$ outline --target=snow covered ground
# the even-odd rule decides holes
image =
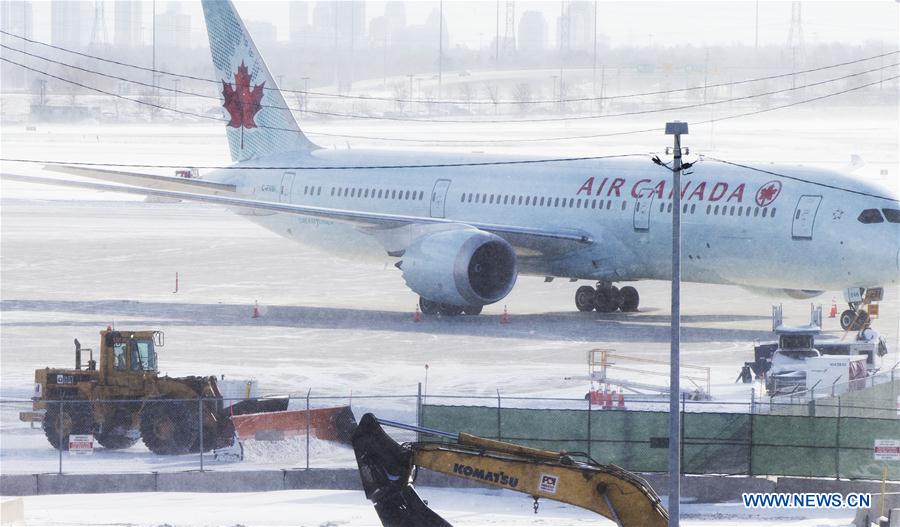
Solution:
[[[258,525],[312,527],[373,527],[381,525],[371,503],[358,491],[309,490],[219,494],[197,493],[162,493],[36,496],[24,498],[25,526],[82,525]],[[455,526],[535,526],[550,527],[613,526],[612,522],[598,515],[549,501],[542,501],[537,515],[532,512],[532,501],[529,497],[503,490],[454,490],[423,487],[417,490],[430,507]],[[728,527],[752,525],[771,527],[790,525],[794,527],[842,527],[850,525],[854,512],[846,510],[795,511],[789,510],[760,512],[743,508],[741,503],[699,505],[683,504],[681,525],[688,527]]]
[[[55,472],[58,453],[16,416],[31,394],[34,369],[73,363],[72,338],[95,348],[98,331],[111,323],[120,328],[159,328],[167,333],[160,359],[161,370],[171,375],[222,374],[234,378],[256,378],[266,392],[335,396],[319,405],[352,403],[358,418],[366,410],[406,421],[414,421],[414,398],[363,399],[365,395],[414,395],[419,382],[426,383],[430,403],[436,395],[513,396],[582,397],[588,387],[584,380],[566,380],[587,374],[586,351],[594,347],[614,348],[620,353],[666,360],[669,347],[669,283],[642,282],[640,314],[577,314],[572,299],[577,284],[523,277],[502,305],[488,306],[481,317],[412,320],[417,297],[406,288],[397,270],[342,260],[295,245],[216,207],[193,204],[146,203],[132,197],[4,182],[0,188],[0,415],[0,468],[4,473]],[[153,494],[109,496],[46,496],[25,498],[29,524],[240,524],[375,525],[378,520],[359,492],[293,491],[234,495]],[[810,110],[793,119],[734,121],[692,129],[687,144],[729,159],[805,163],[841,168],[855,152],[869,163],[856,173],[898,188],[897,112],[826,120]],[[3,157],[196,165],[227,163],[227,151],[219,126],[38,127],[37,131],[5,126],[2,132]],[[756,339],[770,339],[770,300],[729,286],[683,285],[683,363],[710,366],[716,402],[747,404],[750,387],[732,384]],[[432,503],[457,525],[577,525],[595,521],[593,517],[547,503],[535,518],[527,499],[461,491],[427,490]],[[69,472],[196,469],[196,456],[158,459],[139,445],[122,452],[98,452],[91,458],[64,461]],[[669,139],[643,134],[546,147],[509,144],[490,151],[567,155],[660,151]],[[900,359],[900,290],[888,289],[875,327],[889,339],[888,366]],[[848,514],[804,514],[756,517],[750,521],[765,525],[841,525]],[[685,513],[705,515],[696,524],[725,526],[749,521],[744,509],[734,506],[688,508]],[[625,126],[603,122],[529,131],[521,136],[594,133]],[[351,452],[322,446],[312,459],[312,466],[354,466]],[[227,468],[304,466],[305,460],[287,454],[231,465]],[[780,299],[788,322],[806,323],[809,301]],[[309,127],[360,133],[361,125],[336,122]],[[378,131],[384,135],[422,136],[427,132],[411,127]],[[3,163],[3,171],[38,174],[36,166]],[[817,300],[827,307],[841,293],[829,291]],[[511,324],[499,324],[504,303],[509,308]],[[468,133],[460,127],[447,127],[440,136]],[[826,318],[826,330],[838,334],[838,321]],[[256,299],[262,307],[262,318],[250,318]],[[459,150],[489,150],[473,143]],[[176,271],[179,275],[179,293],[173,293]],[[783,137],[791,137],[791,148],[783,148]]]

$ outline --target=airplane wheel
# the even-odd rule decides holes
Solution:
[[[594,306],[597,311],[604,313],[613,312],[618,309],[620,296],[618,288],[611,286],[610,287],[598,288],[594,300]]]
[[[639,295],[636,289],[630,286],[625,286],[620,291],[620,302],[619,307],[622,312],[635,312],[638,310],[639,300]]]
[[[451,305],[447,304],[441,304],[439,310],[441,315],[448,316],[458,316],[462,314],[464,308],[460,306]]]
[[[863,310],[858,310],[856,313],[856,317],[855,324],[852,325],[851,329],[855,331],[861,330],[865,328],[869,322],[869,316],[867,312]]]
[[[594,301],[596,294],[594,288],[589,286],[580,286],[575,293],[575,303],[578,310],[584,312],[592,311],[594,308]]]
[[[857,313],[854,311],[849,309],[842,312],[840,316],[840,324],[843,330],[848,331],[854,323],[857,317]]]
[[[463,314],[471,316],[476,316],[480,314],[483,310],[483,306],[467,306],[463,307]]]
[[[440,308],[440,304],[426,299],[420,296],[419,305],[420,309],[423,314],[428,315],[434,315],[438,314]]]

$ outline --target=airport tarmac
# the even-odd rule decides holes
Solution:
[[[417,296],[407,289],[396,268],[342,260],[289,242],[219,207],[185,203],[148,203],[131,197],[3,182],[0,206],[0,378],[0,395],[5,400],[30,398],[35,368],[73,364],[72,338],[96,347],[99,330],[111,324],[118,328],[162,329],[167,343],[160,353],[161,370],[171,375],[222,374],[234,378],[256,378],[265,393],[318,394],[346,398],[362,395],[415,394],[418,383],[427,381],[427,394],[479,396],[534,396],[582,398],[588,381],[565,378],[587,374],[586,352],[594,347],[611,348],[622,354],[666,360],[669,352],[669,282],[640,282],[641,311],[627,314],[578,313],[572,300],[578,284],[562,280],[546,283],[539,277],[520,277],[515,289],[502,303],[486,307],[481,317],[412,319]],[[746,402],[751,387],[733,383],[743,362],[752,359],[754,341],[771,339],[771,304],[783,303],[787,323],[806,324],[811,301],[760,297],[731,286],[684,284],[682,288],[682,362],[711,367],[714,399]],[[206,128],[176,132],[171,135],[131,128],[92,134],[63,129],[36,138],[20,131],[3,131],[4,155],[90,160],[105,154],[114,162],[138,161],[224,163],[224,143]],[[22,408],[5,405],[0,420],[4,471],[54,471],[56,452],[14,415]],[[900,360],[900,289],[888,289],[875,328],[887,337],[890,353],[883,362],[887,367]],[[896,185],[896,151],[874,161],[870,169],[890,168],[884,182]],[[862,147],[873,153],[886,141],[880,123],[867,131]],[[385,400],[382,408],[392,416],[412,420],[409,403]],[[193,463],[147,461],[153,469],[180,470]],[[796,153],[807,160],[817,152],[809,135],[800,134],[806,147]],[[827,310],[841,292],[829,291],[814,300]],[[352,455],[324,453],[342,467],[352,465]],[[825,319],[825,330],[840,336],[837,319]],[[126,470],[142,464],[101,465],[101,470]],[[499,323],[504,304],[510,313],[510,324]],[[250,318],[256,300],[263,316]],[[758,128],[757,144],[767,141]],[[834,137],[829,129],[819,139]],[[650,142],[662,146],[663,136]]]

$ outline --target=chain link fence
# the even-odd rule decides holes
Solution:
[[[585,452],[600,463],[613,463],[633,471],[660,472],[667,471],[668,401],[651,398],[609,396],[583,399],[505,396],[427,395],[423,394],[322,396],[309,393],[248,404],[246,400],[187,399],[92,401],[46,401],[34,408],[31,399],[0,399],[0,454],[4,473],[102,473],[325,468],[356,468],[355,457],[348,438],[354,421],[368,411],[382,418],[450,432],[465,432],[545,449]],[[900,391],[900,378],[874,381],[875,392],[862,391],[827,399],[727,402],[683,399],[682,464],[685,473],[813,476],[855,478],[879,478],[886,465],[891,479],[900,479],[900,462],[875,462],[872,457],[873,439],[900,439],[900,418],[893,402]],[[398,442],[433,439],[402,430],[387,429]]]

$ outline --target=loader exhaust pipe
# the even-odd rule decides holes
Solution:
[[[81,347],[80,343],[77,338],[74,339],[75,351],[75,370],[81,370]]]

